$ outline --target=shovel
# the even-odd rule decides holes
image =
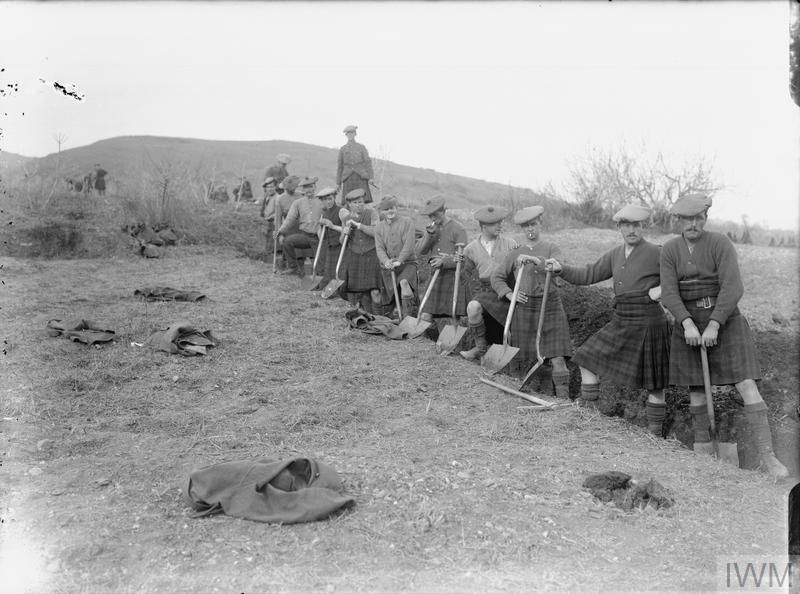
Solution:
[[[461,266],[461,260],[459,259],[456,265],[452,305],[452,326],[448,325],[443,329],[438,338],[436,345],[439,354],[445,356],[450,354],[458,345],[466,332],[467,328],[460,326],[456,317],[456,312]],[[464,244],[456,243],[456,253],[460,256],[463,252]]]
[[[391,270],[391,277],[396,305],[398,314],[398,320],[402,320],[403,318],[401,304],[401,300],[398,292],[396,276],[395,270],[393,267]]]
[[[735,466],[739,467],[738,451],[736,443],[719,443],[717,435],[709,368],[706,346],[701,344],[701,359],[706,400],[713,451],[715,457]]]
[[[318,244],[312,266],[312,273],[310,278],[303,277],[301,280],[301,289],[310,289],[316,285],[319,281],[316,277],[316,270],[321,251],[322,245],[325,237],[326,227],[322,226],[318,238]]]
[[[552,271],[547,269],[544,286],[544,289],[538,322],[536,340],[536,348],[537,360],[527,373],[518,389],[521,392],[529,382],[536,370],[543,364],[545,360],[540,353],[540,342],[549,288]]]
[[[349,235],[345,235],[341,245],[335,273],[335,278],[330,280],[329,282],[323,290],[321,294],[322,298],[329,299],[335,295],[344,282],[345,281],[339,279],[339,273],[342,261]]]
[[[525,262],[519,266],[516,277],[515,285],[505,323],[503,337],[503,343],[500,345],[492,345],[487,351],[481,361],[482,368],[487,375],[494,375],[504,368],[514,357],[519,352],[519,348],[510,346],[510,327],[517,300],[521,285],[521,280]]]
[[[425,305],[439,276],[440,269],[436,268],[430,280],[426,291],[422,301],[419,306],[418,310],[420,318],[409,316],[405,317],[398,326],[401,331],[408,334],[409,338],[416,338],[422,335],[430,326],[431,322],[421,320],[422,311]]]

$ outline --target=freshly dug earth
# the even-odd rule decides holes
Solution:
[[[274,277],[264,263],[238,256],[231,250],[178,246],[156,261],[138,258],[56,261],[1,259],[5,303],[0,482],[0,570],[6,590],[16,592],[374,592],[378,591],[461,592],[603,589],[711,589],[723,586],[725,562],[785,553],[787,484],[773,484],[763,473],[735,469],[694,454],[675,439],[657,440],[632,423],[573,406],[540,413],[519,407],[528,404],[477,382],[478,367],[455,356],[438,357],[430,340],[394,341],[348,329],[345,303],[298,290],[295,280]],[[194,520],[182,493],[192,469],[220,461],[299,455],[314,456],[338,469],[356,506],[328,521],[288,526],[268,525],[220,516]],[[676,501],[670,509],[627,512],[596,502],[581,485],[589,475],[613,470],[665,485]],[[183,358],[138,346],[155,330],[181,319],[213,333],[221,343],[206,356]],[[46,320],[78,316],[96,320],[116,330],[118,338],[109,346],[90,347],[45,335]],[[137,288],[154,285],[199,290],[208,296],[198,303],[142,302],[132,294]],[[775,359],[774,369],[794,368],[796,361]]]

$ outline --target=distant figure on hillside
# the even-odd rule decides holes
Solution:
[[[83,189],[83,183],[81,180],[68,177],[64,179],[71,193],[81,193]]]
[[[347,143],[340,148],[338,156],[337,173],[337,185],[341,186],[341,195],[345,196],[354,189],[360,188],[365,190],[364,202],[369,203],[373,201],[370,190],[370,182],[374,176],[371,160],[366,147],[355,141],[357,126],[349,125],[344,128],[344,132],[347,138]]]
[[[251,185],[248,179],[245,178],[233,189],[234,199],[235,202],[244,201],[252,201],[253,197]],[[241,197],[240,194],[240,188],[241,190]]]
[[[272,177],[275,181],[278,195],[283,193],[283,189],[281,185],[284,179],[288,177],[289,173],[286,166],[291,162],[291,156],[285,153],[281,153],[276,156],[277,163],[268,167],[265,173],[264,179]]]
[[[776,245],[775,237],[773,235],[770,240],[769,247],[775,247]]]
[[[82,187],[83,185],[83,191],[86,195],[91,194],[92,190],[93,180],[91,173],[83,176]]]
[[[224,182],[214,185],[208,197],[212,200],[220,202],[229,202],[229,197],[226,184]]]
[[[94,179],[94,186],[97,191],[99,195],[104,196],[106,187],[105,176],[107,175],[107,171],[101,168],[100,164],[95,164],[95,169],[93,177]]]

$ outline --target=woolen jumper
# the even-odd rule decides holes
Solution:
[[[378,259],[385,267],[392,261],[397,260],[403,263],[416,261],[415,248],[415,225],[411,218],[403,216],[397,216],[393,221],[381,220],[375,227],[375,235],[374,240]]]

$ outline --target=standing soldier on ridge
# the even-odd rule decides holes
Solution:
[[[601,256],[596,262],[582,267],[563,265],[552,257],[544,263],[569,283],[576,285],[589,285],[613,278],[614,300],[612,320],[579,347],[572,360],[580,366],[581,378],[581,401],[595,401],[599,397],[599,378],[618,385],[647,390],[649,395],[646,406],[648,430],[662,438],[666,407],[663,389],[668,385],[670,326],[658,301],[661,293],[659,268],[660,248],[642,238],[642,229],[652,212],[647,208],[629,204],[612,216],[622,236],[624,243]]]
[[[707,412],[700,352],[701,345],[706,348],[712,385],[734,385],[744,401],[744,415],[756,443],[762,469],[776,479],[788,477],[788,470],[774,455],[766,407],[755,381],[761,377],[754,341],[747,321],[738,310],[738,303],[744,292],[735,247],[723,234],[704,230],[711,199],[701,194],[691,194],[676,200],[672,212],[682,235],[667,241],[662,248],[660,263],[662,302],[675,318],[671,340],[669,371],[669,384],[690,386],[690,412],[693,418],[695,450],[712,453],[713,449],[709,433],[710,420]]]
[[[497,266],[492,274],[491,284],[498,296],[511,302],[517,271],[522,262],[526,263],[521,279],[521,284],[511,323],[511,344],[520,349],[518,356],[531,361],[537,361],[536,338],[539,317],[542,307],[546,269],[543,262],[549,258],[558,259],[561,255],[560,249],[553,243],[541,239],[540,232],[544,208],[538,205],[522,209],[514,215],[514,222],[522,227],[526,237],[524,244],[508,253],[502,265]],[[564,358],[572,355],[572,345],[570,340],[568,321],[555,283],[551,283],[548,291],[540,343],[540,353],[543,358],[549,359],[553,369],[552,378],[556,394],[560,398],[569,399],[569,372]]]
[[[395,289],[392,285],[391,271],[394,270],[396,280],[399,285],[400,305],[404,315],[415,316],[415,295],[418,285],[416,256],[415,251],[415,226],[412,218],[398,215],[397,200],[395,196],[384,196],[377,207],[384,216],[375,227],[375,244],[377,257],[381,265],[381,275],[387,300],[394,299]]]
[[[104,196],[105,194],[106,185],[105,176],[107,175],[107,171],[101,168],[99,163],[95,165],[95,170],[93,176],[94,182],[94,186],[100,196]]]
[[[286,167],[291,161],[291,156],[285,153],[281,153],[276,156],[277,163],[268,167],[265,173],[265,180],[270,177],[274,178],[276,185],[277,193],[282,195],[283,191],[281,184],[289,175]]]
[[[429,322],[435,317],[448,317],[452,315],[452,304],[455,285],[455,271],[457,260],[457,244],[466,245],[467,237],[464,227],[456,221],[446,216],[445,199],[440,195],[426,200],[420,210],[421,214],[427,216],[431,222],[425,229],[423,237],[417,241],[416,252],[418,256],[428,255],[428,261],[433,270],[440,269],[439,276],[420,314],[420,319]],[[466,315],[466,283],[462,274],[457,295],[456,317]]]
[[[469,360],[480,360],[488,348],[490,342],[501,342],[504,323],[509,306],[506,300],[501,300],[491,285],[491,276],[495,268],[503,263],[508,252],[519,247],[515,240],[501,236],[503,220],[509,215],[509,211],[501,207],[490,205],[477,210],[473,215],[480,225],[480,235],[464,248],[464,275],[469,281],[471,299],[467,305],[467,315],[469,324],[475,343],[472,349],[460,352],[461,356]]]
[[[372,202],[369,182],[374,177],[372,163],[366,147],[355,141],[357,126],[349,125],[343,129],[348,142],[339,149],[337,168],[337,185],[341,187],[343,196],[347,195],[350,191],[360,188],[364,190],[364,203]]]

